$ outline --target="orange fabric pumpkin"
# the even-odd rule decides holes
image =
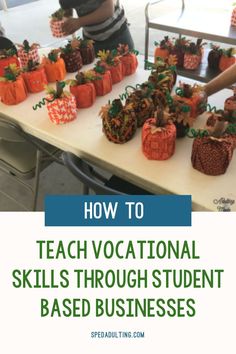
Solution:
[[[94,101],[95,103],[96,93],[95,88],[93,83],[87,83],[79,85],[71,86],[70,87],[70,92],[74,95],[76,99],[76,103],[78,108],[87,108],[93,105]]]
[[[52,62],[47,59],[48,58],[43,58],[43,63],[45,70],[47,76],[48,82],[53,82],[60,81],[64,80],[64,79],[66,75],[66,70],[64,60],[61,58],[57,58],[59,59],[55,62]]]
[[[44,67],[40,68],[37,68],[39,69],[29,72],[25,72],[24,71],[23,76],[28,92],[33,93],[37,93],[43,91],[45,87],[48,83]]]
[[[112,66],[114,65],[107,66],[107,69],[110,71],[112,79],[112,84],[115,84],[121,81],[124,77],[123,73],[123,69],[121,61],[120,61],[116,63],[118,63],[119,64]]]
[[[3,76],[4,74],[4,68],[10,65],[11,64],[16,64],[18,68],[19,66],[20,68],[20,63],[17,57],[15,56],[11,56],[13,57],[9,57],[1,59],[0,60],[0,76]]]
[[[165,59],[168,58],[168,57],[170,53],[168,49],[163,49],[159,47],[156,47],[154,53],[155,62],[156,62],[158,61],[158,57]]]
[[[233,56],[229,57],[224,55],[222,55],[219,62],[219,69],[222,71],[224,71],[231,66],[236,62],[236,58]]]
[[[73,95],[69,95],[61,98],[56,99],[52,102],[48,102],[47,105],[48,114],[51,121],[55,124],[64,124],[68,122],[73,121],[77,116],[76,101],[74,96]],[[50,95],[46,98],[51,101],[53,97]]]
[[[1,100],[4,104],[9,105],[15,105],[25,100],[27,96],[27,90],[22,76],[20,76],[15,80],[17,81],[12,81],[0,82],[0,94]]]
[[[108,70],[103,74],[95,73],[95,75],[99,78],[98,80],[94,80],[93,83],[96,91],[96,95],[99,96],[103,96],[112,91],[112,80],[110,71]]]
[[[138,61],[136,56],[134,53],[130,53],[126,55],[120,57],[120,61],[122,62],[123,75],[126,76],[133,74],[136,70],[138,66]]]
[[[175,125],[171,123],[166,124],[164,128],[158,127],[157,128],[155,124],[157,119],[153,118],[149,118],[144,124],[142,130],[142,149],[144,154],[148,159],[157,160],[165,160],[169,158],[173,155],[175,151],[176,129]]]

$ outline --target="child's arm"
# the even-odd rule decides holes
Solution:
[[[80,18],[72,18],[67,20],[64,25],[62,29],[67,34],[71,34],[78,30],[79,29],[84,26],[96,24],[104,21],[109,18],[113,16],[114,12],[114,5],[113,0],[104,0],[104,1],[99,8],[87,15],[79,17]]]
[[[227,87],[236,83],[236,64],[233,65],[213,79],[204,86],[204,90],[207,96],[209,96]]]

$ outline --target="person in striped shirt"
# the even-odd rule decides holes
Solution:
[[[90,39],[94,40],[95,51],[104,50],[111,50],[117,48],[119,44],[127,44],[131,50],[134,49],[134,45],[132,37],[129,30],[123,7],[119,4],[119,0],[59,0],[61,8],[66,10],[75,9],[78,15],[78,18],[70,18],[64,23],[63,30],[67,35],[72,34],[81,28],[83,28],[83,37],[86,39]]]

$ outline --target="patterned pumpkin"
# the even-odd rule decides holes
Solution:
[[[66,34],[62,31],[62,27],[64,23],[64,19],[66,15],[66,14],[65,10],[64,10],[60,8],[60,9],[56,11],[51,15],[50,24],[51,31],[53,36],[58,38],[66,36],[64,35]]]
[[[25,41],[24,39],[23,44],[17,44],[18,48],[19,47],[18,51],[18,55],[20,59],[22,67],[25,67],[28,63],[29,60],[31,60],[34,62],[35,62],[39,63],[40,59],[38,51],[39,45],[36,43],[31,44],[33,45],[29,45],[29,43],[26,39]]]
[[[80,49],[83,65],[86,65],[92,63],[95,59],[95,52],[93,43],[95,43],[91,40],[88,40],[84,39],[85,40],[80,39],[79,41],[80,43],[79,47]]]
[[[129,95],[126,101],[126,105],[131,103],[136,117],[137,123],[137,127],[142,127],[145,121],[153,115],[155,107],[152,98],[150,97],[151,93],[148,92],[147,89],[137,89]]]
[[[28,92],[33,93],[37,93],[43,91],[48,83],[47,78],[44,67],[39,67],[35,70],[22,73]]]
[[[1,79],[0,84],[0,94],[1,102],[2,102],[7,105],[15,105],[25,100],[27,96],[27,91],[23,78],[20,74],[20,69],[15,65],[17,64],[10,64],[9,66],[5,68],[4,75]]]
[[[108,140],[114,143],[121,144],[128,142],[133,137],[135,133],[137,128],[137,124],[134,111],[133,112],[132,104],[127,104],[123,105],[120,99],[115,99],[117,100],[113,100],[111,104],[108,104],[102,108],[99,114],[101,116],[102,120],[103,131]]]
[[[155,64],[148,63],[150,64],[149,69],[151,69],[151,73],[148,79],[148,80],[154,87],[159,89],[166,93],[170,93],[176,81],[177,77],[175,63],[176,65],[176,58],[171,55],[170,55],[167,62],[160,58],[157,60]]]
[[[175,125],[172,123],[168,123],[164,122],[162,116],[164,111],[160,111],[157,113],[157,117],[148,119],[144,124],[142,130],[142,150],[144,154],[148,159],[155,160],[164,160],[168,159],[173,155],[175,151],[176,129]]]
[[[68,93],[64,93],[63,91],[64,83],[58,82],[57,83],[57,89],[55,92],[52,88],[52,93],[47,96],[47,108],[49,117],[51,121],[55,124],[64,124],[74,120],[77,116],[76,101],[74,96]]]
[[[193,167],[199,171],[205,174],[213,176],[224,174],[226,171],[232,158],[234,145],[232,138],[230,136],[221,138],[216,138],[209,136],[205,137],[201,137],[195,138],[193,143],[191,159]]]
[[[52,50],[48,55],[48,57],[44,57],[42,63],[44,66],[48,81],[49,83],[53,82],[60,81],[64,80],[66,74],[66,70],[64,60],[58,56],[58,50]]]
[[[197,69],[200,63],[201,58],[200,55],[193,54],[189,54],[185,53],[184,58],[184,65],[183,63],[184,68],[189,70],[193,70]]]
[[[232,26],[236,26],[236,7],[235,7],[232,12],[231,17],[231,24]]]

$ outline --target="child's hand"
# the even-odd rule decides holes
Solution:
[[[79,19],[75,18],[70,18],[65,21],[65,22],[62,26],[62,31],[67,35],[72,34],[78,30],[79,30],[81,26],[80,25]]]

